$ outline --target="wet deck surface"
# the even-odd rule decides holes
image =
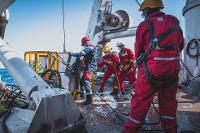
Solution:
[[[116,117],[114,112],[113,111],[104,101],[105,100],[109,105],[117,111],[120,112],[127,112],[129,111],[131,107],[130,102],[131,96],[129,95],[123,97],[119,96],[114,97],[109,95],[110,91],[109,90],[103,93],[105,94],[102,96],[103,100],[96,95],[93,96],[93,100],[94,100],[93,104],[85,106],[80,105],[80,108],[86,120],[86,126],[88,133],[121,133],[123,128],[123,122]],[[195,98],[184,93],[183,91],[179,90],[177,93],[177,100],[179,101],[178,108],[178,116],[179,130],[182,131],[192,131],[196,133],[200,133],[200,99],[196,98]],[[151,107],[146,118],[146,120],[150,122],[154,122],[158,121],[158,117],[157,113],[152,109]],[[146,129],[161,129],[159,125],[155,125],[157,126],[146,126],[142,128]],[[155,101],[155,105],[157,108],[157,105]]]

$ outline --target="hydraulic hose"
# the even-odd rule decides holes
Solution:
[[[190,41],[189,42],[187,45],[186,50],[186,54],[191,58],[198,58],[200,55],[200,39],[193,39]],[[191,50],[195,50],[196,48],[196,52],[194,55],[191,51]]]

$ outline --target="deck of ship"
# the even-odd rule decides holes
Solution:
[[[115,116],[115,114],[111,108],[105,104],[105,103],[99,96],[95,95],[93,97],[94,101],[93,104],[85,106],[80,105],[80,108],[86,120],[86,128],[88,132],[89,133],[121,133],[123,128],[123,122]],[[179,131],[189,131],[197,133],[200,132],[200,99],[191,96],[185,93],[184,91],[179,89],[177,92],[178,107],[177,112],[177,117],[179,125]],[[130,103],[131,96],[129,95],[128,95],[124,97],[119,96],[117,97],[110,96],[109,94],[111,90],[107,89],[108,90],[104,92],[103,98],[109,105],[117,111],[120,112],[127,112],[129,111],[131,106]],[[151,107],[145,119],[149,122],[154,122],[158,121],[158,116],[156,112],[154,111],[152,107]],[[159,124],[155,126],[144,126],[143,129],[161,129]],[[156,97],[155,99],[155,106],[157,107]]]

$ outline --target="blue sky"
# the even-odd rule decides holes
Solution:
[[[63,39],[62,27],[62,23],[61,4],[62,0],[17,0],[10,8],[10,20],[8,25],[5,39],[11,46],[15,50],[22,56],[24,51],[31,50],[51,50],[62,51]],[[80,42],[81,37],[85,35],[87,28],[92,7],[93,0],[65,0],[65,9],[66,43],[66,47],[68,51],[77,51],[81,49]],[[113,0],[113,11],[120,9],[124,9],[129,13],[133,20],[133,26],[137,26],[143,19],[141,16],[141,12],[138,11],[139,6],[136,4],[135,0]],[[184,29],[184,19],[182,16],[182,9],[185,4],[185,0],[168,0],[164,0],[165,6],[164,11],[169,14],[175,15],[181,21],[181,25]],[[134,36],[129,38],[124,39],[120,39],[126,43],[127,43],[128,47],[132,48],[134,40]],[[114,43],[119,40],[111,41],[111,46],[114,47]]]

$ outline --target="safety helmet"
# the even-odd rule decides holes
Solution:
[[[111,48],[108,46],[104,46],[102,50],[103,53],[107,53],[111,51]]]
[[[81,46],[85,45],[86,42],[90,41],[89,37],[86,36],[82,38],[81,41]]]
[[[161,0],[144,0],[140,6],[140,9],[138,10],[143,11],[147,8],[159,8],[163,9],[164,7],[163,1]]]
[[[123,47],[124,45],[125,44],[121,42],[117,42],[116,47]]]

